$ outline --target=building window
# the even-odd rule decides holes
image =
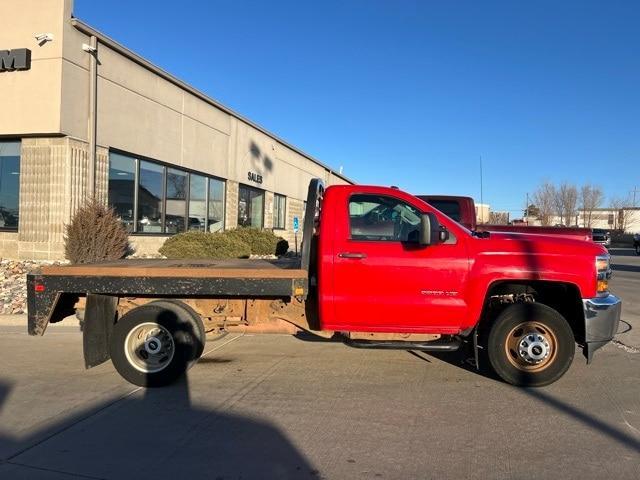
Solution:
[[[164,189],[164,179],[165,167],[146,161],[140,161],[139,172],[137,219],[137,232],[148,233],[162,233],[162,221]]]
[[[188,221],[188,230],[205,231],[207,218],[207,178],[200,175],[191,174],[189,181],[189,198]]]
[[[132,233],[134,230],[135,180],[136,172],[136,159],[115,153],[111,153],[109,165],[109,181],[108,194],[109,204],[121,219],[127,231]]]
[[[175,234],[189,230],[216,232],[224,229],[224,213],[225,181],[163,165],[110,151],[109,162],[109,205],[114,209],[125,225],[128,232],[135,233]]]
[[[263,227],[264,208],[264,191],[244,185],[239,185],[239,192],[238,215],[238,225],[242,227],[261,228]]]
[[[276,194],[274,196],[274,206],[273,229],[286,229],[286,198],[284,195]]]
[[[224,213],[225,183],[220,180],[209,178],[208,199],[208,213],[207,228],[209,232],[214,232],[223,230],[224,226]]]
[[[0,230],[17,230],[19,221],[19,202],[20,180],[20,153],[21,145],[20,141],[0,141]]]
[[[184,232],[185,228],[187,211],[187,203],[188,174],[183,171],[171,168],[167,168],[165,220],[165,232],[168,234],[174,234]]]

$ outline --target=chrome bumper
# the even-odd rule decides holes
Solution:
[[[584,354],[587,359],[587,363],[591,362],[594,352],[612,340],[617,331],[621,313],[622,302],[619,298],[610,294],[605,297],[599,297],[582,300],[585,320],[585,333]]]

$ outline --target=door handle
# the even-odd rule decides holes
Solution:
[[[368,256],[364,253],[354,252],[343,252],[338,254],[339,259],[340,258],[355,259],[363,259],[367,257]]]

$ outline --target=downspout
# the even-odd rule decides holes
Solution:
[[[88,182],[89,198],[95,199],[96,195],[96,173],[97,151],[96,137],[97,127],[97,76],[98,72],[97,43],[97,37],[93,34],[90,38],[90,46],[83,45],[83,49],[89,53],[90,57],[89,78],[90,76],[89,91],[88,140],[89,146],[89,169]]]

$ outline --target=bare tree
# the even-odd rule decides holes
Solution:
[[[551,182],[545,181],[534,193],[533,197],[534,202],[538,209],[538,217],[542,225],[547,226],[551,224],[555,209],[554,200],[556,196],[556,188]]]
[[[583,213],[583,225],[589,228],[591,227],[593,211],[601,206],[604,199],[604,195],[602,189],[598,186],[588,184],[581,187],[580,196],[580,208]]]
[[[489,224],[496,225],[508,225],[509,221],[509,213],[507,212],[497,212],[491,211],[489,215]]]
[[[610,201],[610,207],[614,212],[614,229],[624,232],[633,221],[637,211],[629,209],[632,204],[632,200],[630,196],[625,197],[612,197]]]
[[[575,220],[576,209],[578,196],[577,189],[574,185],[564,182],[554,191],[556,192],[553,203],[555,208],[555,212],[558,217],[560,217],[560,223],[566,226],[570,226]]]

